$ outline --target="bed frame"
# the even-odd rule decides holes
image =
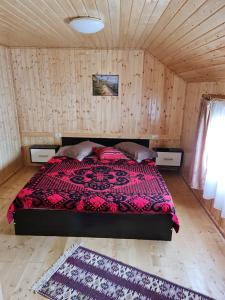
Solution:
[[[95,213],[79,213],[70,211],[58,210],[30,209],[26,209],[22,210],[19,210],[14,213],[14,217],[15,233],[18,235],[33,235],[56,236],[98,237],[111,238],[143,239],[152,240],[161,240],[170,241],[172,237],[172,219],[171,215],[149,215],[127,214]],[[123,141],[130,141],[149,147],[149,140],[145,139],[123,139],[101,138],[85,138],[63,137],[62,140],[62,146],[76,144],[83,141],[88,140],[107,146],[112,146]]]

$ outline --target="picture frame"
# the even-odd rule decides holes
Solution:
[[[119,75],[105,75],[93,74],[92,76],[93,96],[118,96],[119,88]]]

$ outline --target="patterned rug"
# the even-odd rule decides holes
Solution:
[[[103,300],[111,299],[136,300],[159,299],[185,299],[194,300],[213,299],[201,294],[185,288],[151,274],[147,273],[118,261],[80,246],[75,245],[68,249],[65,253],[42,277],[39,281],[35,283],[32,289],[33,291],[42,295],[49,299],[58,300],[88,300],[92,299]]]

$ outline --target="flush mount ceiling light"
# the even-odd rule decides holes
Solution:
[[[69,24],[71,28],[81,33],[88,34],[90,34],[98,32],[104,28],[104,23],[101,19],[90,17],[79,17],[75,18],[72,18],[74,19],[70,20]]]

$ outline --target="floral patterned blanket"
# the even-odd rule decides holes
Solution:
[[[21,209],[49,209],[72,210],[76,212],[119,213],[148,214],[171,214],[174,228],[178,233],[179,225],[172,198],[163,179],[153,161],[149,160],[138,163],[133,160],[99,161],[96,156],[85,158],[82,162],[62,156],[63,157],[54,157],[41,167],[37,173],[25,186],[18,194],[8,210],[8,221],[11,222],[15,211]]]

